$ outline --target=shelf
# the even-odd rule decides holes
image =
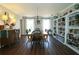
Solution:
[[[56,29],[55,25],[53,28]]]
[[[58,35],[61,37],[64,38],[64,36],[60,34],[55,34]]]
[[[58,18],[56,19],[61,19],[66,17],[66,15]]]
[[[58,18],[59,19],[67,16],[71,17],[75,15],[72,15],[76,13],[79,14],[79,10],[76,10],[63,16]]]
[[[79,29],[79,26],[69,26],[69,29]]]
[[[60,21],[62,22],[58,22],[58,24],[61,23],[65,23],[65,21]]]
[[[65,26],[58,26],[58,28],[65,28]]]
[[[67,14],[67,16],[72,17],[76,15],[74,14],[79,14],[79,10],[76,10],[72,12]]]
[[[72,19],[71,21],[69,18],[69,22],[76,21],[76,19]]]
[[[58,36],[54,36],[54,38],[63,44],[65,43],[58,38],[56,37]]]

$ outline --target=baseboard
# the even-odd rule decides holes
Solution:
[[[78,50],[75,48],[74,48],[68,44],[64,44],[71,49],[78,54],[79,54],[79,50]]]

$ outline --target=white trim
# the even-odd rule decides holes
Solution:
[[[79,50],[75,48],[73,48],[73,47],[66,43],[65,45],[74,51],[79,54]]]
[[[69,9],[76,4],[74,3],[72,4],[61,11],[59,12],[61,13],[67,10],[68,9]]]
[[[58,40],[58,37],[57,39],[55,35],[54,38],[63,44],[64,44],[62,41]]]
[[[79,29],[79,26],[69,26],[69,29]]]

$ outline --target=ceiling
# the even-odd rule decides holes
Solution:
[[[48,16],[53,15],[59,12],[65,8],[72,4],[73,3],[5,3],[7,4],[2,3],[1,5],[2,5],[7,8],[11,10],[17,14],[21,16],[21,15],[24,16],[22,15],[27,16],[36,16],[37,14],[37,12],[39,16]],[[38,12],[37,11],[38,8]]]

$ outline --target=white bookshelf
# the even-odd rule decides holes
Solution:
[[[54,32],[56,35],[53,36],[62,43],[64,43],[65,31],[65,17],[58,17],[60,18],[58,18],[54,20],[55,22],[54,21],[54,26],[53,27],[57,28],[55,29]],[[64,18],[64,20],[62,19]],[[56,24],[55,25],[55,23],[56,23]]]
[[[54,29],[53,32],[54,36],[57,32],[57,21],[55,20],[53,20],[53,26],[54,24],[53,29]]]
[[[74,17],[77,15],[79,15],[79,10],[76,10],[72,11],[72,12],[67,14],[67,15],[59,17],[59,18],[53,20],[54,22],[53,21],[54,25],[53,27],[57,28],[55,29],[53,29],[55,34],[57,34],[53,36],[59,41],[73,50],[79,54],[79,25],[78,20]],[[73,38],[71,39],[70,40],[70,35],[73,33],[74,40]],[[73,3],[72,7],[74,5]],[[63,19],[64,17],[64,21]]]

